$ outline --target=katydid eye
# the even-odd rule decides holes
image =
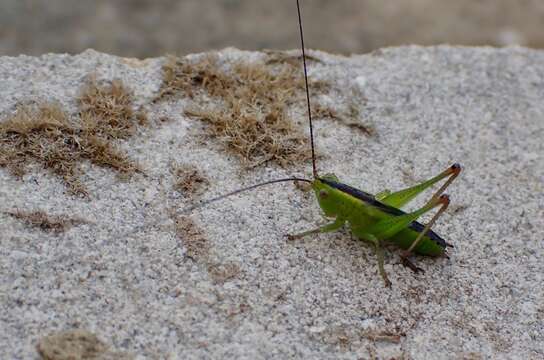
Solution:
[[[328,192],[325,190],[320,190],[319,194],[320,198],[326,198],[328,196]]]

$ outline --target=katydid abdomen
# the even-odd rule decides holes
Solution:
[[[430,256],[441,256],[445,255],[446,246],[450,246],[441,237],[431,230],[430,230],[416,246],[413,251],[418,254]],[[417,222],[413,222],[410,227],[402,230],[391,238],[389,240],[390,242],[403,249],[408,249],[413,243],[424,227],[423,225]],[[418,231],[413,230],[414,225],[418,227]]]

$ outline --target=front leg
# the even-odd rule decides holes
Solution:
[[[315,229],[310,230],[297,234],[288,234],[286,235],[288,239],[288,240],[292,240],[299,239],[303,237],[311,234],[331,232],[337,230],[342,227],[345,223],[345,220],[341,218],[337,218],[334,222],[324,225]]]

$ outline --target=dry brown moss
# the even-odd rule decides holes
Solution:
[[[119,80],[115,80],[110,84],[101,86],[93,81],[86,85],[79,99],[81,123],[81,132],[83,143],[84,157],[90,159],[92,163],[101,166],[107,166],[125,174],[131,174],[138,170],[138,166],[120,151],[116,147],[113,141],[119,139],[126,139],[134,135],[138,125],[147,125],[146,113],[133,111],[133,100],[132,95]]]
[[[163,66],[163,81],[158,95],[154,101],[158,101],[173,96],[187,95],[192,98],[202,89],[206,89],[211,96],[222,96],[232,84],[224,74],[217,66],[217,58],[213,56],[206,56],[199,61],[194,63],[184,59],[180,59],[170,55]]]
[[[213,264],[208,266],[208,273],[214,282],[218,284],[222,284],[230,280],[237,278],[241,272],[240,266],[235,263],[228,262],[223,264]]]
[[[98,85],[96,81],[92,80],[84,87],[78,100],[82,122],[83,130],[90,135],[106,139],[126,139],[134,134],[137,125],[144,125],[148,122],[144,113],[133,111],[133,97],[120,80],[113,80],[110,84],[102,86]]]
[[[209,185],[209,182],[205,175],[194,166],[192,165],[175,165],[173,169],[174,177],[174,189],[182,193],[186,196],[192,196],[199,193],[203,191],[205,186]]]
[[[207,272],[214,284],[222,284],[238,277],[241,272],[240,266],[234,262],[219,263],[215,262],[210,259],[210,245],[208,240],[205,236],[203,232],[189,216],[178,216],[171,214],[174,221],[176,234],[183,244],[186,249],[186,257],[206,266]]]
[[[21,177],[25,172],[25,165],[31,160],[37,161],[54,173],[63,178],[65,182],[75,189],[80,187],[75,175],[76,171],[71,155],[73,152],[77,152],[78,145],[77,140],[77,131],[65,112],[56,104],[38,106],[37,108],[25,106],[19,108],[15,114],[0,124],[0,166],[6,167],[15,175]]]
[[[194,99],[196,103],[185,111],[186,115],[198,118],[208,124],[207,131],[209,136],[220,139],[229,150],[239,155],[247,166],[252,167],[270,161],[286,166],[303,162],[310,158],[310,154],[307,135],[290,117],[289,110],[295,103],[304,99],[304,82],[300,68],[286,63],[268,66],[264,63],[247,63],[240,61],[230,64],[226,70],[220,66],[216,57],[208,56],[196,62],[170,57],[163,68],[164,80],[157,100],[171,96],[184,94]],[[221,104],[218,108],[203,107],[209,97],[221,100]],[[315,89],[323,90],[328,85],[315,81],[310,84]]]
[[[66,231],[73,226],[86,223],[87,222],[81,219],[70,218],[66,216],[53,216],[41,211],[26,212],[18,210],[16,211],[4,212],[7,214],[25,222],[29,226],[41,229],[41,230],[46,232],[61,233]]]
[[[134,134],[137,124],[145,124],[145,114],[133,112],[132,96],[118,80],[101,87],[93,80],[85,87],[79,100],[80,113],[72,118],[57,104],[43,104],[36,106],[20,106],[14,115],[0,123],[0,166],[8,168],[15,176],[23,176],[28,163],[35,162],[62,178],[72,193],[86,194],[85,188],[79,181],[80,170],[78,165],[84,158],[97,165],[109,167],[125,174],[130,174],[137,170],[137,165],[133,162],[115,146],[115,139],[126,139]]]
[[[366,332],[362,332],[361,335],[362,337],[366,338],[375,342],[388,342],[398,344],[401,342],[402,337],[407,336],[403,333],[399,334],[393,332],[387,331],[368,331]]]
[[[180,239],[182,239],[183,243],[186,248],[186,256],[196,261],[204,260],[205,262],[209,253],[209,245],[208,240],[204,235],[200,228],[196,225],[190,217],[184,216],[179,216],[174,219],[176,233]]]
[[[313,338],[326,344],[339,346],[343,348],[349,348],[355,343],[359,343],[363,338],[374,342],[385,342],[397,344],[401,342],[401,339],[406,335],[403,333],[397,333],[384,330],[364,330],[352,327],[339,325],[341,326],[332,326],[325,329],[323,331],[312,334]]]
[[[45,337],[40,340],[36,347],[39,354],[44,360],[91,360],[122,359],[126,360],[135,358],[131,354],[120,352],[110,350],[108,345],[103,342],[95,335],[85,330],[71,330],[57,333]]]

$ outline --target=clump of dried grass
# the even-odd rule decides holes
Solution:
[[[14,115],[0,123],[0,166],[8,168],[13,174],[20,177],[25,174],[25,166],[30,162],[36,162],[56,175],[62,178],[72,193],[87,195],[86,190],[79,180],[80,172],[78,165],[84,158],[99,166],[106,166],[126,174],[130,174],[137,170],[137,166],[115,146],[115,139],[125,139],[133,135],[137,124],[145,124],[145,115],[133,112],[132,96],[119,80],[100,87],[93,80],[84,89],[79,100],[80,113],[72,118],[57,104],[46,103],[35,106],[20,106]]]
[[[192,165],[178,165],[180,164],[174,166],[173,170],[174,176],[174,189],[182,193],[187,196],[191,196],[200,193],[203,189],[209,182],[205,175],[194,166]]]
[[[177,235],[184,243],[187,253],[186,252],[187,257],[197,261],[202,260],[206,261],[209,253],[209,244],[207,239],[202,231],[189,216],[178,216],[173,218],[175,225],[175,230]]]
[[[211,248],[210,242],[202,230],[189,216],[179,215],[172,213],[171,217],[174,222],[175,230],[177,237],[182,241],[186,251],[186,257],[201,264],[205,265],[211,280],[216,284],[222,284],[232,280],[238,278],[241,273],[240,265],[232,262],[219,263],[212,260],[210,256]]]
[[[58,234],[66,231],[73,226],[85,223],[85,220],[70,218],[66,216],[57,216],[49,215],[43,211],[23,212],[25,211],[16,210],[18,211],[10,211],[5,213],[24,222],[29,226],[41,229],[42,231],[55,233]]]
[[[15,175],[21,177],[25,172],[25,165],[32,161],[37,162],[57,176],[61,177],[71,190],[76,193],[83,193],[84,189],[78,179],[78,171],[75,160],[81,157],[81,144],[79,132],[75,125],[71,122],[67,114],[56,104],[43,104],[36,107],[25,106],[18,108],[15,114],[0,124],[0,166],[6,167]]]
[[[78,100],[82,124],[82,130],[88,135],[108,139],[126,139],[134,134],[137,125],[146,125],[147,121],[144,114],[133,110],[133,97],[120,80],[113,80],[110,85],[99,86],[95,80],[91,80],[84,88]]]
[[[301,163],[310,158],[307,134],[301,130],[289,115],[290,107],[296,102],[303,99],[304,83],[301,70],[287,63],[268,66],[264,63],[248,63],[241,61],[230,64],[229,70],[222,69],[216,57],[207,56],[194,63],[186,59],[169,58],[163,68],[164,76],[162,87],[156,100],[182,93],[188,95],[201,105],[210,97],[221,99],[221,107],[201,109],[194,105],[186,110],[185,114],[199,119],[208,123],[207,131],[208,135],[221,140],[229,150],[239,155],[249,168],[271,161],[284,166]],[[325,83],[311,82],[312,87],[322,89],[326,87]]]
[[[196,62],[191,62],[185,59],[180,59],[170,55],[163,66],[163,81],[158,96],[154,99],[157,101],[170,97],[183,94],[193,98],[204,88],[212,96],[223,96],[234,83],[233,79],[226,76],[222,70],[218,67],[216,56],[207,56]]]
[[[80,329],[75,329],[51,334],[40,339],[36,347],[37,351],[43,360],[69,360],[82,359],[86,360],[97,359],[114,359],[125,360],[134,359],[134,355],[127,353],[113,350],[105,343],[94,334],[88,331]]]
[[[236,278],[240,275],[241,271],[240,267],[237,263],[228,262],[223,264],[215,264],[209,265],[207,269],[208,273],[214,282],[218,284],[222,284],[228,281],[232,280]]]

